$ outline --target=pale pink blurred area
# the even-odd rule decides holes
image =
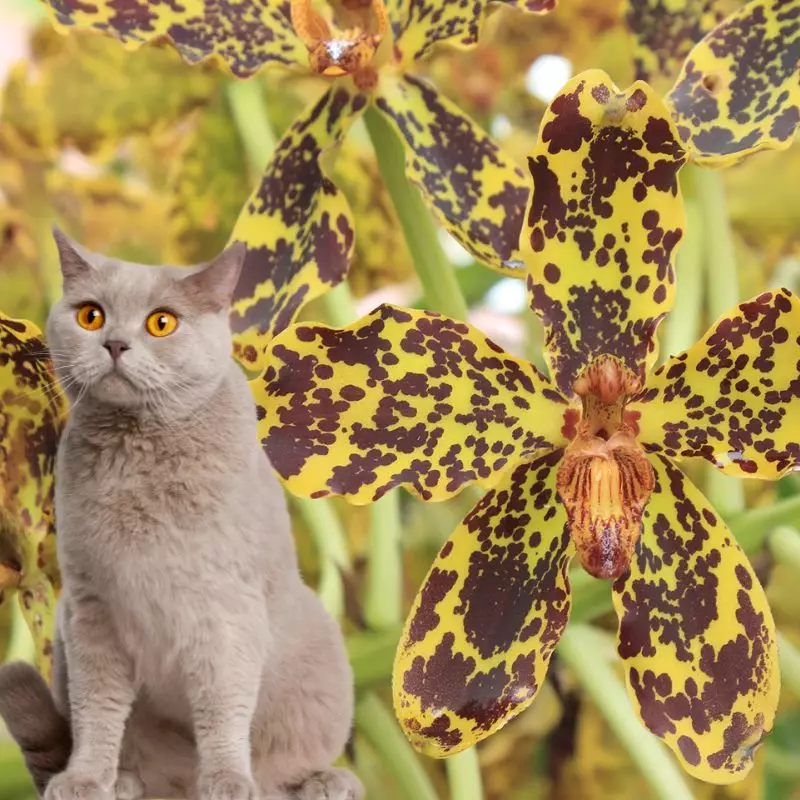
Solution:
[[[36,5],[15,0],[0,0],[0,86],[5,83],[7,75],[13,64],[27,57],[29,51],[28,46],[29,31],[43,16]]]

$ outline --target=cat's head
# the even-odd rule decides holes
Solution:
[[[62,299],[52,308],[47,325],[47,339],[58,379],[72,401],[84,396],[107,405],[131,409],[144,408],[160,409],[196,407],[218,384],[230,364],[231,346],[228,311],[241,268],[245,249],[243,245],[233,245],[208,264],[192,268],[162,266],[154,267],[124,262],[88,251],[54,228],[54,235],[59,251],[64,290]]]

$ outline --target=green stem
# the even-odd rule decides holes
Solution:
[[[387,679],[391,677],[394,659],[402,628],[398,627],[379,632],[369,631],[354,633],[347,637],[347,647],[349,659],[354,672],[356,688],[361,689],[372,686],[385,685]]]
[[[593,632],[584,625],[570,625],[563,635],[558,646],[558,653],[579,680],[582,686],[625,748],[658,798],[662,800],[692,800],[693,795],[679,768],[664,746],[653,736],[644,730],[634,711],[624,686],[609,662],[590,656],[594,642]]]
[[[768,742],[765,751],[765,763],[767,770],[771,775],[786,779],[796,779],[800,778],[800,759],[797,758],[796,752],[789,752]]]
[[[664,358],[679,353],[695,344],[701,333],[701,327],[703,299],[703,271],[704,253],[703,224],[698,201],[687,197],[685,203],[687,222],[686,235],[678,254],[677,262],[676,303],[666,323],[662,347]]]
[[[325,312],[326,321],[331,325],[338,328],[346,327],[358,318],[357,312],[355,303],[347,283],[343,282],[320,297],[320,302]]]
[[[30,663],[35,662],[35,644],[21,607],[21,593],[10,593],[11,611],[11,628],[10,635],[5,653],[5,660],[9,662],[14,661],[24,661]]]
[[[476,749],[473,747],[448,758],[446,762],[446,768],[451,800],[483,800],[483,788],[480,767]]]
[[[703,226],[703,232],[707,285],[707,301],[709,313],[712,322],[736,307],[740,301],[738,272],[732,233],[727,207],[724,185],[721,172],[692,166],[692,175],[700,208],[700,216]]]
[[[417,273],[425,292],[427,304],[433,309],[461,321],[467,319],[468,309],[449,260],[443,250],[439,240],[438,229],[422,196],[407,178],[405,170],[405,151],[399,139],[386,120],[375,109],[369,108],[365,114],[364,120],[374,148],[381,174],[401,224]]]
[[[393,715],[375,694],[367,693],[357,704],[355,718],[359,731],[377,752],[392,775],[396,786],[407,800],[438,800],[438,796],[431,780],[398,725]],[[462,800],[460,794],[452,797]]]
[[[319,554],[321,578],[317,591],[327,610],[337,619],[342,617],[344,612],[344,591],[341,573],[350,571],[351,564],[346,534],[337,513],[330,502],[297,498],[291,499],[310,532]]]
[[[226,96],[229,107],[252,168],[257,173],[263,172],[275,148],[276,140],[268,118],[265,102],[259,82],[255,80],[237,80],[227,85]]]
[[[757,552],[764,544],[770,533],[779,526],[796,522],[800,514],[800,495],[734,515],[727,521],[741,547],[749,554]]]
[[[594,578],[581,567],[576,567],[570,571],[570,582],[572,589],[572,607],[570,618],[571,622],[588,622],[608,612],[613,609],[610,586],[608,582]]]
[[[800,533],[795,529],[787,526],[783,526],[778,528],[770,534],[768,541],[770,551],[777,562],[791,568],[796,572],[800,573]]]
[[[782,682],[797,698],[800,698],[800,651],[781,631],[777,631],[777,639]]]
[[[370,506],[370,534],[369,555],[364,603],[364,615],[368,626],[375,630],[396,629],[402,622],[402,585],[403,569],[401,545],[400,500],[400,490],[393,490]]]
[[[727,208],[724,183],[720,172],[691,166],[691,175],[697,195],[703,232],[707,303],[710,319],[712,323],[735,308],[740,301],[739,280],[731,227]],[[706,494],[711,503],[723,516],[740,512],[745,508],[744,487],[740,480],[734,479],[709,466],[706,477]]]

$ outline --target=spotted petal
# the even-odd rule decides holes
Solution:
[[[142,44],[163,41],[171,43],[189,64],[207,60],[224,67],[237,77],[248,77],[263,66],[304,64],[307,60],[306,49],[293,30],[289,15],[289,4],[283,0],[231,0],[221,3],[210,0],[183,0],[179,3],[171,2],[156,3],[149,0],[93,0],[87,3],[76,0],[46,0],[54,26],[63,33],[72,29],[89,29],[107,34],[120,40],[130,49],[138,49]]]
[[[51,543],[55,534],[53,520],[53,475],[56,448],[65,409],[64,402],[55,388],[41,333],[32,323],[0,315],[0,576],[6,585],[0,584],[0,598],[5,599],[17,589],[21,591],[21,600],[36,641],[41,667],[46,670],[52,631],[52,580],[57,580]]]
[[[638,81],[622,94],[602,71],[590,70],[570,81],[552,102],[542,121],[539,140],[528,162],[534,184],[521,243],[529,271],[530,305],[545,325],[547,361],[560,391],[569,396],[578,373],[599,353],[612,353],[640,378],[656,356],[655,330],[674,302],[673,252],[684,231],[684,212],[676,176],[685,158],[667,108],[649,86]]]
[[[416,599],[401,640],[394,667],[395,710],[406,735],[417,749],[434,758],[454,754],[489,736],[532,702],[544,679],[552,653],[567,623],[571,604],[568,568],[574,549],[567,528],[566,514],[556,495],[555,474],[560,455],[558,451],[531,463],[520,464],[497,488],[486,495],[451,536],[438,555]]]
[[[720,22],[737,6],[736,0],[625,0],[625,21],[635,40],[635,64],[636,78],[649,81],[662,76],[674,79],[693,46]]]
[[[436,314],[384,305],[346,328],[336,329],[314,324],[294,326],[275,339],[268,352],[268,368],[263,379],[254,382],[253,389],[260,408],[260,436],[272,463],[291,491],[303,496],[343,495],[356,504],[372,502],[397,485],[405,485],[425,500],[441,500],[456,493],[472,481],[491,486],[512,464],[564,445],[562,432],[564,401],[530,363],[515,359],[470,326]]]
[[[743,778],[751,768],[754,748],[772,727],[779,694],[779,676],[774,626],[767,600],[749,562],[726,527],[686,476],[664,458],[651,457],[658,481],[645,513],[643,529],[629,573],[614,584],[614,601],[620,620],[618,650],[625,664],[629,692],[646,726],[670,747],[693,776],[714,783],[729,783]]]
[[[692,161],[714,167],[734,165],[748,155],[765,148],[784,149],[790,145],[800,121],[800,6],[796,0],[753,0],[712,30],[690,53],[676,83],[667,98]]]
[[[271,337],[291,324],[302,305],[326,292],[344,279],[353,253],[354,237],[352,216],[346,199],[325,174],[320,157],[344,137],[348,128],[364,109],[367,98],[334,86],[291,126],[278,145],[259,185],[250,197],[231,235],[232,240],[244,242],[247,249],[242,275],[237,288],[231,319],[237,353],[244,363],[253,366],[261,363],[264,349]]]
[[[720,319],[699,342],[687,351],[671,358],[655,372],[639,400],[629,405],[628,410],[639,415],[639,438],[649,450],[677,459],[704,458],[728,474],[774,479],[800,466],[800,376],[800,299],[786,289],[763,294]]]
[[[466,2],[443,2],[439,0],[386,0],[386,6],[392,23],[396,46],[405,64],[428,57],[435,46],[444,43],[463,48],[470,47],[477,43],[483,19],[490,7],[503,5],[515,8],[528,13],[541,14],[547,13],[555,8],[557,0],[481,0],[470,0]]]
[[[387,117],[408,148],[407,169],[409,176],[419,187],[435,212],[454,237],[480,260],[502,273],[519,277],[524,274],[520,266],[505,264],[516,255],[529,186],[522,170],[470,119],[454,104],[444,98],[430,84],[410,76],[382,76],[376,104]]]

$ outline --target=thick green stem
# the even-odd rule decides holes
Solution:
[[[276,142],[269,120],[263,95],[260,84],[256,80],[234,81],[228,85],[226,98],[251,166],[255,172],[263,172],[275,148]]]
[[[699,203],[694,199],[687,196],[685,203],[687,222],[686,235],[679,251],[677,261],[676,282],[677,292],[675,305],[665,325],[665,332],[662,344],[662,354],[664,358],[681,352],[694,345],[701,333],[701,326],[703,306],[703,274],[704,252],[703,225]]]
[[[357,319],[356,307],[348,283],[344,282],[329,291],[319,299],[325,312],[326,321],[331,325],[339,328],[347,326]]]
[[[595,645],[594,632],[585,626],[570,624],[558,644],[558,653],[579,680],[583,688],[602,714],[652,788],[656,796],[662,800],[692,800],[693,795],[676,763],[662,744],[644,729],[634,711],[624,686],[609,662],[600,658],[591,657]]]
[[[707,305],[712,322],[737,306],[740,300],[739,279],[731,226],[726,203],[725,189],[721,172],[692,166],[692,176],[700,209],[700,218],[702,222],[707,284]]]
[[[344,615],[344,591],[341,574],[351,569],[350,558],[346,534],[339,518],[330,502],[297,498],[291,498],[311,534],[318,552],[320,561],[320,580],[317,590],[320,597],[327,610],[338,619]]]
[[[797,758],[797,752],[788,752],[784,749],[775,746],[768,742],[765,751],[765,762],[768,773],[772,776],[793,780],[800,778],[800,759]]]
[[[711,324],[736,307],[740,301],[739,280],[731,227],[727,208],[724,183],[720,172],[696,167],[690,167],[699,205],[699,215],[703,230],[704,253],[707,305]],[[708,467],[706,479],[706,494],[716,510],[725,515],[738,513],[745,508],[744,489],[742,482],[725,475],[713,467]]]
[[[405,151],[399,139],[386,120],[375,109],[369,108],[365,114],[364,120],[374,148],[381,174],[399,219],[419,278],[424,289],[428,306],[432,309],[459,320],[467,320],[468,310],[450,262],[443,250],[439,238],[437,227],[420,193],[407,178],[405,170]]]
[[[387,679],[391,677],[394,659],[401,633],[401,626],[380,632],[366,631],[355,633],[347,637],[347,648],[350,662],[354,672],[356,688],[361,689],[372,686],[385,686]]]
[[[446,768],[451,800],[483,800],[483,788],[479,762],[476,749],[473,747],[447,759]]]
[[[400,502],[400,490],[393,490],[370,506],[370,538],[366,588],[364,602],[364,615],[368,626],[375,630],[395,629],[402,623],[402,585],[403,567],[401,546]]]
[[[800,698],[800,651],[781,631],[777,631],[777,640],[779,651],[779,659],[782,681],[785,687],[789,689],[795,696],[796,698]]]
[[[369,693],[361,698],[356,707],[356,723],[360,732],[377,752],[392,775],[396,786],[407,800],[438,800],[438,795],[430,779],[391,713],[375,694]],[[452,797],[462,800],[459,794]]]
[[[741,547],[749,554],[757,552],[764,544],[769,534],[778,526],[792,524],[800,517],[800,496],[793,497],[764,506],[739,513],[727,519],[729,525]]]
[[[796,529],[786,526],[781,526],[771,533],[768,540],[769,548],[773,556],[777,562],[791,568],[796,572],[800,574],[800,534]]]

